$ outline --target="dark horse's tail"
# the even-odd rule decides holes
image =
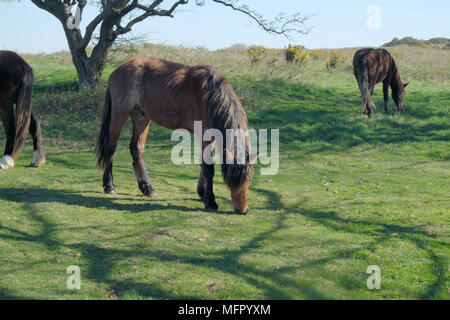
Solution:
[[[17,97],[16,104],[15,127],[15,135],[14,139],[13,150],[11,156],[14,160],[16,160],[22,148],[28,133],[30,123],[32,107],[32,103],[31,103],[33,87],[34,77],[32,68],[26,64],[23,64],[23,70],[21,82],[18,92]]]
[[[362,109],[364,114],[371,115],[371,107],[375,108],[375,105],[369,91],[369,75],[367,65],[366,57],[363,56],[359,59],[358,64],[358,82],[362,97]]]
[[[98,169],[103,169],[105,166],[105,161],[107,157],[109,148],[109,134],[111,122],[111,97],[109,88],[108,87],[106,94],[104,105],[103,113],[101,123],[101,128],[98,139],[96,149],[97,163]]]

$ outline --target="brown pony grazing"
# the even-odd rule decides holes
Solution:
[[[151,120],[171,130],[184,129],[194,133],[194,121],[201,121],[203,131],[212,128],[221,131],[225,140],[227,129],[239,129],[247,131],[247,120],[246,115],[233,89],[217,71],[211,67],[202,65],[188,66],[157,59],[137,57],[118,67],[110,76],[97,147],[98,167],[104,169],[103,184],[105,193],[115,194],[112,171],[113,157],[121,130],[126,120],[131,116],[133,127],[130,149],[133,160],[133,167],[140,189],[145,196],[156,196],[155,190],[150,183],[143,160],[143,154]],[[232,201],[235,212],[242,214],[248,214],[247,196],[249,184],[253,174],[252,162],[254,155],[250,156],[248,138],[245,142],[245,164],[238,164],[235,160],[222,165],[222,174],[226,185],[230,188]],[[206,164],[203,158],[197,187],[197,191],[208,211],[214,211],[218,209],[213,190],[214,164]],[[231,157],[224,142],[224,150],[220,150],[225,158]],[[210,144],[203,142],[203,150]]]
[[[6,169],[14,167],[15,162],[20,153],[29,130],[33,138],[34,152],[32,161],[30,166],[36,167],[45,163],[45,157],[43,149],[40,124],[32,111],[31,99],[33,87],[33,70],[20,56],[13,52],[9,51],[0,51],[0,116],[5,129],[7,138],[5,151],[0,163],[0,169]],[[14,115],[14,104],[16,104],[16,109]]]
[[[370,116],[375,105],[371,96],[377,83],[383,82],[384,106],[385,111],[388,112],[388,103],[389,85],[392,90],[392,97],[396,105],[397,111],[403,110],[403,105],[404,89],[409,83],[403,84],[394,60],[390,53],[384,49],[365,48],[357,51],[354,56],[353,62],[354,74],[358,83],[362,98],[362,107],[363,113]]]

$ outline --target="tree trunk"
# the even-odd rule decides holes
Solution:
[[[72,59],[76,69],[78,77],[78,84],[80,89],[93,88],[100,84],[102,72],[103,72],[103,64],[93,63],[91,59],[86,56],[77,54],[72,52]]]
[[[86,49],[78,47],[79,42],[78,35],[64,26],[66,36],[74,65],[76,69],[78,77],[78,84],[80,89],[94,88],[100,84],[102,74],[104,66],[104,62],[109,48],[107,44],[103,44],[104,50],[94,50],[90,57],[86,54]]]

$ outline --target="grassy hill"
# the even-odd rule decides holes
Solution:
[[[441,37],[433,38],[432,38],[428,40],[422,40],[416,39],[412,37],[405,37],[401,39],[395,38],[389,42],[384,44],[383,46],[386,47],[392,47],[402,45],[404,45],[416,47],[435,48],[450,49],[450,39]]]
[[[25,168],[31,158],[31,138],[14,169],[0,172],[0,298],[61,299],[448,299],[450,177],[449,152],[450,123],[449,52],[437,49],[397,47],[392,50],[404,79],[411,80],[405,99],[405,112],[397,114],[390,99],[391,113],[383,113],[381,85],[376,87],[374,98],[378,108],[372,120],[361,115],[360,95],[350,67],[351,56],[355,48],[338,50],[350,58],[331,73],[325,67],[328,51],[311,58],[303,67],[287,64],[279,51],[270,51],[253,65],[244,50],[232,49],[210,52],[201,48],[192,49],[145,45],[134,48],[118,48],[109,58],[104,80],[118,64],[134,55],[151,55],[190,64],[205,63],[214,65],[227,76],[245,106],[251,128],[280,129],[280,172],[274,176],[261,176],[257,165],[249,196],[250,213],[246,216],[232,215],[229,192],[216,173],[215,188],[220,212],[206,213],[195,192],[199,169],[195,166],[174,166],[170,160],[171,132],[155,125],[151,125],[145,158],[150,177],[160,197],[150,200],[141,196],[132,171],[128,145],[130,137],[129,122],[122,133],[115,162],[115,179],[118,195],[113,197],[102,194],[101,173],[96,170],[93,153],[105,88],[81,92],[71,89],[76,76],[67,53],[24,56],[34,68],[36,76],[34,107],[41,120],[48,163],[37,169]],[[80,265],[82,285],[79,291],[66,289],[67,269],[70,265]],[[381,290],[368,290],[366,268],[377,264],[381,269]],[[0,141],[5,137],[1,130]]]

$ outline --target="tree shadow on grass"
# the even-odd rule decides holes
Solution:
[[[271,199],[272,209],[277,209],[282,208],[288,213],[301,215],[335,232],[346,233],[360,234],[365,236],[369,235],[376,239],[376,240],[362,248],[357,248],[352,250],[340,251],[336,254],[323,259],[318,259],[309,263],[303,267],[323,264],[332,260],[344,257],[361,251],[392,238],[392,234],[397,234],[398,238],[414,244],[417,248],[426,252],[434,267],[432,272],[436,278],[418,298],[423,299],[432,299],[440,294],[446,288],[446,262],[444,258],[436,254],[432,248],[439,246],[446,246],[447,242],[437,240],[435,235],[430,234],[422,229],[422,226],[405,226],[394,224],[349,218],[342,218],[335,212],[305,209],[298,206],[286,207],[280,202],[272,201],[277,199]],[[272,193],[265,190],[259,190],[260,193],[265,193],[272,197]]]
[[[291,206],[285,206],[275,192],[262,189],[254,190],[270,199],[267,203],[269,209],[276,210],[282,210],[287,214],[301,215],[334,232],[354,234],[359,234],[365,236],[370,236],[376,240],[362,247],[345,250],[338,250],[334,253],[330,254],[326,257],[313,260],[299,265],[298,268],[307,268],[317,266],[321,266],[332,261],[356,255],[362,251],[392,239],[392,234],[397,234],[398,239],[404,240],[413,244],[419,249],[425,252],[434,266],[431,271],[436,279],[430,283],[425,291],[416,298],[423,299],[432,299],[439,296],[446,287],[446,268],[447,264],[444,257],[437,255],[433,249],[438,246],[448,246],[447,242],[436,239],[436,236],[425,231],[422,226],[407,226],[381,222],[375,222],[367,220],[350,218],[342,218],[336,212],[323,210],[314,210],[302,208],[299,204]],[[330,275],[330,280],[334,281],[341,282],[344,287],[353,280],[346,274],[336,274]],[[353,286],[347,289],[354,289]]]
[[[0,198],[9,201],[32,204],[37,203],[49,203],[56,202],[74,206],[81,206],[87,208],[96,209],[103,208],[109,210],[121,211],[126,213],[151,212],[157,210],[176,210],[185,212],[192,211],[199,211],[203,209],[202,207],[196,208],[191,208],[183,206],[167,205],[157,203],[157,200],[146,197],[141,197],[146,201],[141,201],[131,204],[121,203],[118,201],[135,201],[139,199],[109,196],[98,192],[73,192],[55,189],[33,188],[20,189],[18,188],[0,188]]]
[[[439,246],[447,246],[448,244],[444,241],[437,240],[435,235],[422,230],[422,226],[405,226],[387,223],[377,222],[340,217],[334,212],[325,212],[327,213],[314,212],[304,209],[300,209],[298,213],[313,220],[318,223],[332,230],[339,232],[354,233],[358,233],[362,235],[370,235],[378,240],[377,244],[392,238],[392,234],[396,234],[398,238],[409,242],[413,244],[419,249],[427,253],[434,266],[433,271],[436,280],[429,284],[428,289],[417,298],[424,299],[432,299],[440,294],[446,286],[446,279],[445,274],[447,265],[444,258],[436,254],[432,248]]]
[[[284,214],[280,214],[271,228],[248,240],[245,244],[234,250],[223,250],[204,252],[202,258],[198,253],[186,254],[175,254],[144,248],[140,246],[123,249],[105,248],[97,244],[82,242],[74,244],[66,244],[56,238],[57,225],[49,220],[43,215],[33,214],[33,205],[41,201],[31,198],[25,204],[29,218],[35,223],[42,226],[39,234],[33,234],[5,226],[0,226],[0,236],[3,240],[33,242],[39,243],[53,249],[68,248],[78,250],[87,261],[87,270],[83,272],[87,278],[100,284],[105,284],[119,292],[133,290],[143,297],[165,299],[201,299],[201,296],[196,296],[177,294],[161,289],[158,284],[152,284],[133,281],[132,279],[118,280],[111,277],[112,270],[116,263],[132,257],[152,257],[163,263],[177,264],[181,261],[197,267],[207,267],[218,272],[227,273],[243,280],[247,283],[262,290],[265,298],[276,299],[288,299],[292,298],[289,294],[280,289],[275,283],[280,281],[287,286],[301,292],[307,297],[313,299],[325,299],[324,295],[313,288],[302,283],[285,278],[284,272],[289,271],[285,269],[270,271],[261,271],[240,261],[241,257],[262,246],[262,242],[270,238],[272,234],[284,228]],[[50,201],[61,202],[67,204],[77,204],[81,200],[89,207],[97,207],[97,200],[92,202],[78,196],[68,195],[64,192],[57,192],[53,190],[41,191],[34,195],[40,197],[48,197]],[[23,196],[19,197],[16,192],[5,190],[0,190],[0,197],[5,200],[19,202]],[[114,203],[105,206],[117,207]],[[273,193],[272,197],[279,199],[277,195]]]
[[[44,215],[33,214],[34,203],[42,202],[39,197],[49,198],[53,201],[73,205],[83,205],[89,208],[97,208],[101,206],[117,210],[125,209],[120,204],[116,204],[104,198],[86,197],[62,191],[48,190],[33,190],[30,197],[26,197],[24,208],[32,222],[41,226],[41,231],[35,234],[0,225],[0,238],[6,241],[19,241],[39,243],[52,249],[67,248],[79,251],[83,258],[87,260],[87,268],[84,272],[85,277],[99,284],[106,285],[120,294],[132,291],[145,298],[170,299],[201,299],[206,297],[199,295],[188,295],[176,293],[162,288],[159,283],[146,283],[129,279],[118,279],[112,276],[113,270],[117,264],[133,257],[151,258],[165,264],[188,264],[195,267],[205,268],[230,275],[261,291],[264,299],[290,299],[301,296],[310,299],[327,299],[331,297],[316,289],[309,282],[298,279],[292,279],[291,275],[296,272],[317,266],[321,266],[334,260],[345,258],[369,247],[384,242],[394,231],[400,238],[413,243],[420,249],[425,251],[437,268],[436,279],[419,298],[433,298],[441,292],[446,284],[443,272],[445,265],[443,259],[433,252],[432,247],[440,244],[433,237],[418,227],[413,227],[341,217],[335,212],[303,209],[297,206],[286,206],[277,192],[261,189],[254,190],[266,198],[264,208],[274,210],[276,217],[271,226],[255,236],[249,238],[237,248],[202,251],[194,250],[177,254],[136,245],[128,247],[128,249],[106,248],[100,244],[82,241],[68,244],[58,240],[57,233],[61,229]],[[303,216],[332,231],[342,233],[353,233],[372,236],[375,240],[363,247],[340,250],[332,250],[326,257],[314,258],[308,261],[271,270],[270,268],[261,269],[245,262],[245,256],[264,248],[264,242],[271,240],[281,231],[289,226],[286,221],[288,216],[293,214]],[[330,276],[322,275],[348,291],[361,283],[346,274],[333,272]],[[17,195],[18,190],[0,189],[0,199],[22,203],[25,195]],[[6,291],[2,294],[8,298],[20,298]],[[141,205],[137,203],[135,211],[141,210]],[[299,244],[300,251],[307,244]]]

